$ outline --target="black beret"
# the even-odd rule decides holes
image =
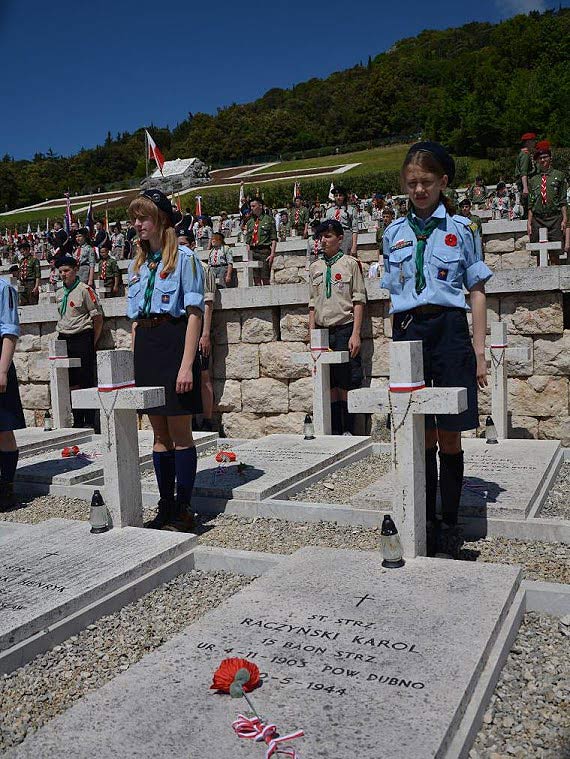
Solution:
[[[157,189],[151,189],[141,192],[141,196],[149,199],[162,211],[167,215],[173,226],[176,224],[177,220],[174,213],[171,202],[164,193]]]
[[[74,268],[78,266],[78,262],[74,257],[67,255],[58,256],[55,260],[55,267],[58,268],[62,266],[69,266]]]
[[[330,230],[337,236],[343,235],[344,233],[343,227],[339,221],[332,219],[327,219],[319,225],[316,231],[316,236],[319,237],[326,232]]]
[[[455,177],[455,163],[452,157],[443,146],[438,143],[431,141],[424,141],[413,144],[407,153],[407,158],[418,152],[423,151],[431,153],[442,167],[445,173],[448,177],[448,184],[452,183]]]

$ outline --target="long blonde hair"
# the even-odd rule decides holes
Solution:
[[[164,274],[169,274],[176,268],[178,255],[178,242],[176,234],[171,222],[167,215],[162,211],[147,197],[139,196],[134,199],[129,206],[128,212],[130,220],[134,223],[135,218],[150,218],[161,229],[161,247],[163,268]],[[135,252],[133,268],[134,273],[138,273],[141,267],[146,261],[151,252],[149,243],[145,240],[137,240],[135,247]]]

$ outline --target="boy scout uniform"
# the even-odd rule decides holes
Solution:
[[[23,290],[20,294],[19,301],[21,306],[36,305],[39,300],[39,293],[34,293],[36,282],[41,276],[41,269],[39,260],[32,255],[22,257],[19,267],[19,277]]]
[[[291,209],[290,218],[290,222],[291,226],[297,233],[302,236],[305,230],[305,226],[308,224],[309,216],[308,209],[303,207]]]
[[[563,172],[551,168],[544,172],[535,174],[529,180],[529,208],[532,212],[532,231],[531,242],[538,241],[539,227],[545,227],[548,231],[548,241],[562,241],[562,208],[567,205],[567,183]],[[545,191],[546,203],[541,190],[544,176],[546,185]]]
[[[326,275],[327,265],[322,257],[310,265],[309,276],[309,307],[315,309],[315,322],[318,327],[329,328],[350,324],[354,321],[353,308],[354,302],[366,303],[366,299],[364,279],[357,260],[351,256],[344,255],[331,265],[331,296],[326,298]]]
[[[468,189],[466,193],[466,197],[472,202],[473,207],[477,209],[485,205],[487,197],[487,191],[485,185],[474,185]]]
[[[522,148],[517,157],[515,168],[515,178],[518,190],[521,194],[521,203],[526,217],[529,205],[528,197],[522,194],[523,189],[522,176],[527,176],[530,195],[530,180],[536,173],[536,166],[528,148]]]
[[[258,261],[262,263],[262,267],[259,271],[259,276],[263,279],[269,279],[270,275],[270,267],[267,261],[268,256],[270,255],[272,242],[277,241],[277,232],[275,222],[272,216],[263,214],[257,218],[252,215],[246,223],[245,232],[245,240],[251,251],[254,261]]]
[[[90,267],[95,267],[96,263],[96,256],[93,248],[89,243],[85,243],[76,249],[74,256],[78,263],[78,275],[82,283],[87,284],[89,277],[89,271]]]
[[[96,314],[104,314],[93,289],[80,281],[69,295],[65,314],[61,315],[61,311],[56,327],[57,332],[72,335],[78,334],[87,330],[93,330],[92,316]],[[64,296],[64,292],[63,288],[58,288],[56,296],[57,303],[59,311]]]
[[[115,279],[118,275],[120,279],[120,272],[117,261],[111,257],[106,259],[101,259],[99,263],[98,275],[98,279],[103,283],[104,287],[111,290],[110,296],[113,296],[112,290],[114,287]]]
[[[342,249],[345,254],[350,255],[352,248],[352,234],[358,234],[358,220],[356,210],[353,206],[345,206],[339,207],[335,204],[327,209],[325,218],[339,221],[343,229],[343,236]]]

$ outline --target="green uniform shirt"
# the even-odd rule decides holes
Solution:
[[[383,237],[386,227],[383,221],[378,221],[378,228],[376,232],[376,242],[378,246],[380,256],[384,255],[383,254]]]
[[[300,209],[295,208],[291,210],[289,217],[291,226],[294,229],[300,234],[304,234],[305,225],[308,223],[309,217],[308,209],[304,207],[298,208]]]
[[[518,153],[515,169],[515,176],[519,189],[522,189],[522,176],[526,176],[529,180],[536,172],[536,168],[532,157],[527,149],[523,149]]]
[[[97,276],[99,280],[103,281],[106,288],[113,288],[115,279],[116,276],[120,276],[120,272],[117,261],[113,258],[110,257],[104,260],[102,258],[99,263]]]
[[[487,196],[487,191],[485,185],[474,185],[469,188],[466,193],[466,197],[474,204],[484,204],[486,200]]]
[[[561,208],[567,205],[567,185],[564,173],[555,169],[551,168],[546,172],[535,174],[529,181],[529,207],[533,213],[545,216],[561,214]],[[546,185],[546,203],[543,202],[541,192],[542,178],[545,174],[547,178]]]
[[[19,276],[21,282],[33,282],[41,276],[41,269],[39,260],[33,255],[27,257],[23,257],[19,264]]]
[[[272,242],[277,240],[277,234],[275,222],[272,216],[263,213],[257,220],[253,215],[247,222],[245,232],[245,242],[251,247],[270,247]],[[257,241],[254,245],[252,241],[256,221],[259,221],[257,233]]]

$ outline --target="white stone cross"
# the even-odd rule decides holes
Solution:
[[[526,248],[533,253],[537,252],[539,256],[539,267],[548,266],[548,252],[551,251],[561,252],[561,242],[548,242],[548,229],[541,227],[539,230],[539,242],[535,243],[527,243]]]
[[[39,299],[39,304],[51,304],[57,302],[56,289],[54,285],[48,282],[40,288]]]
[[[424,382],[422,341],[406,342],[393,342],[390,346],[390,381],[389,389],[364,388],[348,392],[348,404],[350,413],[390,413],[393,451],[394,488],[393,517],[400,535],[405,556],[412,557],[426,554],[425,431],[424,414],[458,414],[467,409],[467,389],[458,387],[426,387]]]
[[[48,347],[48,360],[50,376],[50,390],[52,407],[53,425],[55,429],[69,428],[73,426],[73,419],[70,392],[69,368],[76,368],[81,366],[81,358],[68,358],[67,342],[51,337]]]
[[[262,263],[258,261],[254,261],[250,249],[246,247],[243,253],[242,260],[241,262],[235,262],[234,267],[236,271],[241,272],[241,276],[238,282],[239,287],[254,287],[254,270],[262,268]]]
[[[485,352],[491,365],[492,418],[496,428],[498,439],[508,439],[508,401],[507,378],[507,364],[508,360],[522,361],[530,359],[530,350],[529,346],[508,347],[507,328],[506,322],[491,323],[491,343],[489,349]]]
[[[165,401],[164,387],[136,387],[134,381],[133,353],[128,350],[98,351],[97,362],[98,387],[72,391],[72,404],[74,408],[100,409],[102,435],[104,443],[103,461],[105,482],[104,498],[114,526],[119,527],[132,526],[141,527],[143,522],[141,482],[139,460],[137,411],[163,405]]]
[[[310,353],[298,353],[292,354],[294,363],[310,366],[313,376],[313,419],[315,434],[320,435],[330,435],[332,430],[331,419],[331,402],[330,369],[331,364],[345,363],[349,361],[349,351],[332,351],[329,346],[329,329],[312,329],[310,337]]]
[[[105,286],[104,282],[100,280],[96,280],[95,285],[95,291],[98,297],[98,298],[102,299],[106,298],[108,294],[112,293],[112,289]]]

